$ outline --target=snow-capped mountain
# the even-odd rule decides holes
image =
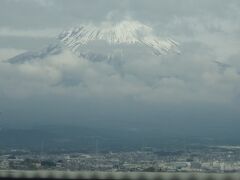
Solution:
[[[122,22],[114,25],[109,23],[104,23],[99,26],[92,25],[92,24],[81,26],[82,27],[73,28],[60,34],[59,38],[67,47],[71,48],[73,52],[77,52],[81,51],[81,47],[93,41],[104,41],[111,45],[115,45],[126,44],[126,45],[133,44],[137,44],[145,46],[151,49],[157,55],[159,55],[170,50],[178,44],[178,43],[171,39],[167,39],[163,40],[159,39],[158,37],[153,35],[152,31],[154,31],[150,27],[140,23],[136,21],[122,21]]]
[[[104,22],[98,25],[91,24],[81,25],[80,27],[72,28],[61,33],[58,37],[58,43],[56,44],[50,45],[40,51],[32,52],[27,52],[19,55],[8,60],[8,62],[13,63],[23,63],[29,61],[40,59],[58,54],[59,54],[66,49],[69,50],[78,56],[94,61],[111,60],[120,58],[124,56],[129,56],[129,54],[133,54],[145,52],[149,53],[150,52],[155,55],[158,56],[162,54],[166,54],[173,50],[178,53],[177,47],[178,43],[173,40],[169,38],[164,38],[162,39],[154,35],[152,28],[137,21],[123,21],[119,23]]]

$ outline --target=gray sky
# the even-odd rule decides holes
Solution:
[[[144,122],[150,121],[161,124],[169,119],[169,114],[173,113],[170,119],[176,123],[205,122],[213,122],[238,123],[240,102],[240,0],[234,0],[109,0],[0,0],[0,96],[1,100],[0,106],[6,113],[12,123],[49,121],[74,122],[95,122],[107,120],[113,122],[134,122],[138,120]],[[160,60],[156,58],[142,59],[138,61],[129,59],[123,68],[124,78],[107,64],[96,64],[85,61],[79,61],[68,52],[46,60],[38,64],[10,65],[2,61],[26,51],[42,48],[55,40],[56,36],[62,31],[71,27],[90,22],[97,24],[103,21],[112,21],[117,22],[129,18],[145,24],[153,28],[155,33],[161,37],[170,37],[180,43],[181,55],[173,54],[161,57]],[[80,80],[82,84],[71,87],[55,85],[62,81],[76,81]],[[194,111],[190,107],[197,107]],[[205,117],[204,112],[210,115]],[[67,117],[71,117],[70,121]]]

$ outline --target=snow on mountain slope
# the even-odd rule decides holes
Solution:
[[[83,57],[84,58],[95,62],[98,61],[103,61],[105,60],[113,62],[114,61],[119,61],[119,59],[128,59],[142,57],[148,57],[150,52],[156,55],[166,54],[170,51],[178,52],[177,47],[178,43],[171,39],[161,39],[154,35],[152,28],[141,23],[137,21],[122,21],[122,22],[114,24],[110,22],[105,22],[98,25],[89,24],[80,26],[81,27],[73,28],[63,32],[58,36],[57,43],[51,44],[45,48],[39,51],[32,51],[21,54],[14,57],[6,61],[13,64],[16,63],[23,63],[43,59],[47,57],[57,55],[61,53],[65,50],[69,50],[79,57]]]
[[[162,40],[153,34],[152,28],[141,23],[137,21],[123,21],[117,24],[107,23],[102,23],[101,25],[97,26],[90,24],[75,28],[71,28],[70,30],[64,32],[59,35],[59,39],[69,48],[74,52],[78,54],[82,47],[93,41],[104,41],[112,45],[122,45],[124,44],[129,45],[134,44],[143,45],[149,48],[157,55],[163,54],[167,52],[176,47],[178,43],[171,39]]]

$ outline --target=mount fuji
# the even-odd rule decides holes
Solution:
[[[177,46],[178,46],[178,43],[170,38],[160,38],[154,34],[153,29],[150,27],[137,21],[128,21],[126,20],[118,23],[106,22],[97,25],[91,24],[84,24],[78,27],[75,27],[68,30],[62,32],[57,38],[57,43],[51,44],[39,51],[32,51],[23,53],[12,58],[6,61],[13,64],[19,64],[33,61],[37,61],[48,57],[58,55],[67,50],[71,52],[75,55],[92,61],[115,61],[119,59],[140,56],[140,57],[157,56],[164,55],[173,52],[179,53]]]

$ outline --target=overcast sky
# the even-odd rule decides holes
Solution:
[[[127,121],[125,122],[136,121],[147,122],[148,118],[159,124],[167,119],[172,119],[175,123],[189,121],[206,123],[210,121],[215,122],[238,123],[240,108],[240,0],[234,0],[103,0],[0,0],[0,96],[1,100],[0,107],[4,111],[10,122],[31,122],[48,121],[74,122],[107,120],[112,122]],[[40,49],[50,43],[54,42],[59,33],[73,26],[78,26],[84,23],[90,23],[98,24],[104,21],[120,22],[125,19],[135,20],[153,28],[155,34],[161,37],[170,37],[180,44],[181,54],[172,54],[156,58],[142,59],[138,61],[129,59],[123,69],[123,77],[107,64],[97,64],[78,59],[68,52],[35,64],[12,65],[2,61],[26,51]],[[80,84],[73,87],[65,86],[54,86],[60,82],[74,80],[83,81],[84,87]]]

